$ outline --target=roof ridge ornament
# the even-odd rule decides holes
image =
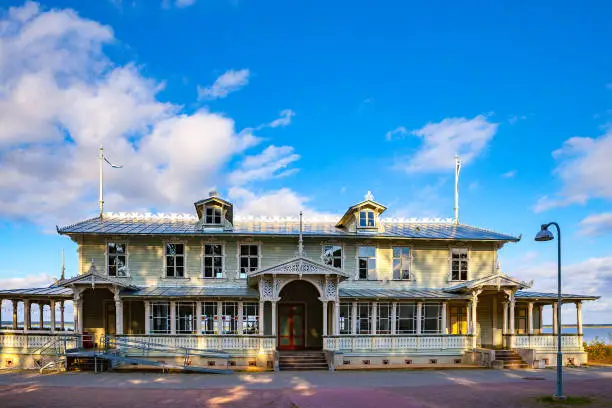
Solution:
[[[375,201],[374,197],[371,191],[369,189],[364,197],[365,201]]]

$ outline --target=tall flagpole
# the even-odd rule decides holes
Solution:
[[[300,211],[299,229],[299,233],[298,252],[298,256],[301,257],[303,256],[303,240],[302,231],[303,227],[302,220],[302,211]]]
[[[103,199],[103,161],[104,157],[103,148],[104,147],[100,146],[99,151],[99,209],[100,217],[102,217],[103,213],[104,202]]]
[[[455,158],[455,181],[454,204],[454,223],[459,225],[459,175],[461,166],[461,162],[459,157],[456,153]]]

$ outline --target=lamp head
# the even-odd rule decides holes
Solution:
[[[548,225],[544,224],[541,226],[541,230],[537,233],[535,237],[535,241],[549,241],[554,239],[552,232],[548,230]]]

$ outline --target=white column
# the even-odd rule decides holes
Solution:
[[[467,331],[469,335],[474,334],[472,333],[472,329],[471,310],[471,301],[468,301],[467,306],[466,304],[467,326]]]
[[[557,334],[558,333],[557,320],[558,306],[558,302],[554,302],[552,306],[553,310],[553,334]]]
[[[442,316],[441,322],[442,326],[442,330],[441,333],[444,334],[448,334],[447,319],[447,302],[442,302],[442,312],[441,310]]]
[[[391,334],[394,335],[397,333],[397,302],[393,302],[392,304],[391,319]]]
[[[477,296],[474,296],[471,305],[472,310],[471,311],[471,316],[472,320],[471,322],[472,328],[472,334],[477,335],[478,335],[477,324],[477,308],[478,300]]]
[[[514,335],[515,333],[515,312],[516,302],[513,297],[510,301],[509,308],[509,330],[508,330],[510,335]]]
[[[340,302],[335,300],[334,305],[334,329],[333,334],[335,335],[339,335],[340,333]]]
[[[529,335],[533,335],[534,331],[533,316],[533,302],[528,302],[528,317],[527,315],[528,321],[528,333]]]
[[[55,333],[55,302],[54,300],[50,300],[50,333]]]
[[[171,300],[170,305],[170,326],[171,334],[174,335],[176,334],[176,302]]]
[[[201,303],[202,302],[199,301],[195,302],[196,312],[196,333],[197,335],[201,335],[202,331],[202,310]]]
[[[259,335],[264,335],[264,310],[265,302],[260,300],[259,305],[259,310],[258,323]]]
[[[222,301],[218,301],[217,304],[217,330],[218,334],[223,334],[223,318]]]
[[[579,302],[576,302],[577,322],[577,334],[582,336],[583,332],[582,311],[582,305],[581,301],[577,301]]]
[[[29,300],[25,300],[23,301],[24,307],[24,332],[26,332],[29,330],[30,326],[31,311],[30,302]]]
[[[376,333],[377,335],[377,302],[372,302],[371,305],[371,334],[375,335]]]
[[[357,332],[357,315],[358,311],[357,302],[352,302],[351,321],[351,334],[356,336]]]
[[[17,330],[18,324],[18,317],[17,313],[18,307],[18,300],[12,300],[13,310],[13,329],[16,330]]]
[[[503,302],[503,315],[502,332],[503,336],[508,334],[508,311],[509,307],[508,302]]]
[[[327,337],[328,329],[328,301],[322,301],[323,317],[322,335]]]
[[[422,333],[422,308],[423,304],[420,302],[418,302],[417,305],[416,316],[417,314],[416,329],[416,334],[419,335]]]
[[[123,335],[123,303],[120,297],[119,296],[119,292],[118,289],[114,297],[115,303],[115,307],[116,325],[115,329],[116,335]]]
[[[44,319],[43,315],[44,305],[43,301],[38,303],[39,307],[39,330],[43,330],[44,328]]]
[[[76,307],[78,323],[78,327],[77,329],[79,334],[82,334],[84,331],[84,325],[83,306],[83,302],[82,298],[79,297],[75,302],[76,303]]]
[[[146,335],[149,335],[151,332],[151,320],[150,313],[151,311],[150,306],[150,302],[148,301],[144,301],[144,330]]]
[[[241,335],[243,334],[243,302],[239,300],[238,305],[238,313],[237,328],[237,332],[240,336]]]
[[[64,300],[60,301],[60,331],[65,331],[65,322],[64,315],[65,309]]]
[[[277,316],[277,302],[278,301],[274,300],[271,303],[271,312],[272,326],[271,324],[272,330],[272,335],[275,336],[277,335],[277,319],[276,314]]]

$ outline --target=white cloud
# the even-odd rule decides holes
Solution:
[[[502,174],[502,177],[505,178],[514,178],[516,176],[517,172],[516,170],[512,170]]]
[[[295,173],[297,169],[285,170],[292,163],[299,160],[300,156],[294,152],[293,146],[282,146],[278,147],[271,145],[264,150],[260,154],[246,157],[239,168],[230,174],[228,180],[233,185],[242,185],[254,181],[259,181],[274,178],[284,177]]]
[[[211,86],[207,87],[197,87],[198,97],[199,100],[225,98],[230,93],[238,90],[247,85],[249,81],[250,71],[247,69],[242,69],[240,70],[229,70],[219,76]]]
[[[261,141],[249,130],[237,131],[231,118],[203,109],[184,115],[180,106],[157,100],[157,94],[165,84],[143,76],[135,64],[118,65],[105,55],[102,48],[116,41],[111,28],[81,17],[71,10],[53,10],[42,13],[36,3],[27,3],[23,7],[13,8],[0,19],[0,151],[0,216],[31,220],[46,225],[62,224],[95,213],[97,197],[97,150],[101,143],[112,160],[124,165],[124,169],[105,169],[106,209],[110,211],[168,210],[175,211],[190,210],[189,203],[197,200],[211,187],[225,181],[221,172],[233,159]],[[257,179],[252,172],[246,178]]]
[[[185,8],[191,6],[196,3],[196,0],[163,0],[162,3],[162,8],[172,8],[170,7]]]
[[[387,132],[385,136],[386,140],[390,141],[394,139],[398,139],[408,134],[408,130],[403,126],[399,126],[393,130]]]
[[[282,110],[279,114],[279,117],[268,124],[263,126],[272,128],[288,126],[291,122],[293,116],[295,116],[295,112],[290,109],[284,109],[286,110]]]
[[[6,278],[0,278],[0,288],[5,289],[14,289],[37,288],[46,287],[53,283],[53,277],[52,277],[45,273],[37,275],[29,275],[24,277]]]
[[[540,198],[534,207],[535,212],[545,211],[547,209],[575,204],[584,204],[590,199],[595,198],[612,199],[612,184],[609,179],[612,172],[612,129],[608,129],[606,133],[598,138],[582,137],[573,137],[565,141],[561,148],[553,152],[553,156],[559,161],[554,173],[559,176],[564,185],[557,194]]]
[[[423,128],[411,131],[413,135],[422,138],[422,144],[416,153],[396,166],[410,173],[421,172],[436,172],[454,169],[454,155],[459,153],[464,164],[469,163],[483,151],[498,129],[498,123],[489,122],[485,115],[479,115],[472,119],[462,118],[447,118],[437,123],[428,123]]]
[[[609,321],[609,317],[612,312],[612,256],[597,258],[592,258],[573,264],[563,264],[562,269],[562,293],[602,296],[595,302],[585,302],[583,310],[586,323],[605,323]],[[521,267],[509,273],[513,276],[525,280],[535,279],[535,285],[531,290],[556,293],[557,289],[557,265],[554,261],[539,264],[527,263],[532,266]],[[572,315],[568,312],[569,321],[575,321],[575,311]]]
[[[604,213],[592,215],[585,217],[580,223],[580,231],[581,235],[590,236],[596,236],[603,235],[607,233],[612,233],[612,212],[607,212],[609,213]]]

